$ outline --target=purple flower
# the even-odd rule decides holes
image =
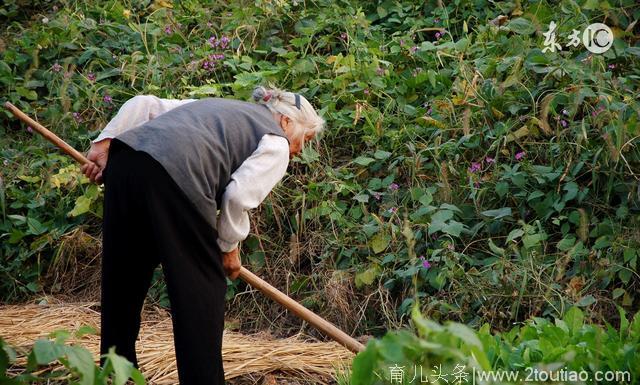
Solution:
[[[389,190],[393,191],[397,191],[399,189],[399,185],[396,183],[391,183],[388,188],[389,188]]]
[[[381,76],[384,75],[384,69],[380,67],[377,67],[376,71],[377,75]]]
[[[515,159],[519,161],[520,160],[525,157],[526,153],[524,151],[520,151],[515,154]]]
[[[402,40],[401,38],[399,42],[400,46],[404,46],[405,42],[403,39]]]
[[[432,266],[431,265],[429,261],[425,259],[425,257],[421,255],[420,258],[420,259],[422,262],[422,267],[426,269],[428,269]]]
[[[434,19],[435,24],[436,23],[440,23],[441,19],[438,17]]]
[[[64,76],[65,79],[69,79],[73,74],[72,72],[65,72],[63,76]]]
[[[476,181],[474,182],[474,186],[477,190],[477,188],[480,188],[480,181]]]
[[[108,94],[107,94],[103,97],[103,101],[108,104],[112,103],[112,97]]]
[[[340,36],[341,39],[343,40],[347,40],[348,36],[346,32],[342,32]]]
[[[209,44],[212,48],[216,48],[220,45],[220,41],[214,36],[212,36],[207,40]]]
[[[489,164],[491,164],[495,163],[495,159],[491,157],[487,156],[486,158],[485,156],[485,162]]]
[[[229,44],[230,40],[227,36],[223,36],[220,41],[220,46],[222,49],[226,49]]]
[[[80,114],[77,112],[73,112],[72,115],[75,120],[79,123],[82,122],[82,118]]]
[[[563,119],[561,119],[560,122],[562,126],[566,128],[568,126],[568,122]]]
[[[164,32],[167,34],[171,34],[172,32],[171,26],[170,25],[166,25],[164,29]]]
[[[381,200],[382,194],[379,192],[374,192],[373,195],[374,199],[379,200],[377,201]]]
[[[432,109],[430,106],[426,112],[426,115],[431,115],[432,111]]]
[[[396,213],[398,210],[398,208],[397,207],[392,207],[388,209],[388,212],[394,214],[392,213]]]
[[[435,34],[435,38],[438,39],[440,39],[441,35],[442,36],[440,32],[438,32]]]
[[[33,130],[31,126],[27,126],[27,130],[29,133],[33,133]]]
[[[92,72],[91,72],[87,74],[87,79],[92,82],[94,82],[96,79],[96,75]]]
[[[369,95],[370,93],[369,89],[367,88],[366,87],[363,91],[363,92],[365,95]]]
[[[62,66],[57,62],[51,67],[53,68],[51,68],[53,72],[57,72],[56,73],[61,71],[62,70]]]
[[[608,69],[615,69],[616,67],[616,65],[614,64],[609,64],[608,67]]]
[[[208,23],[206,24],[208,28],[211,28],[213,25],[213,23],[209,21],[210,22],[206,22]]]
[[[568,110],[567,109],[563,109],[562,112],[563,115],[568,116],[569,114]]]
[[[471,166],[470,168],[469,166],[469,172],[474,173],[481,171],[482,167],[480,163],[478,162],[473,162]]]
[[[411,53],[413,53],[417,52],[419,48],[417,47],[419,46],[414,46],[410,49]]]

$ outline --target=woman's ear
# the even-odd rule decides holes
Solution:
[[[292,131],[293,127],[293,120],[289,117],[281,113],[280,118],[280,125],[286,133],[288,133]]]

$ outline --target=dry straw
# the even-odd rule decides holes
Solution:
[[[285,339],[274,339],[265,334],[247,335],[225,330],[223,342],[223,354],[225,373],[227,379],[250,374],[264,374],[274,372],[284,375],[321,384],[331,382],[337,371],[345,371],[353,357],[353,353],[336,343],[311,342],[305,341],[299,336],[290,337]],[[99,330],[99,315],[97,303],[58,303],[42,305],[8,305],[0,306],[0,335],[9,344],[23,351],[30,347],[36,339],[44,337],[56,330],[74,331],[85,325]],[[163,310],[145,311],[137,348],[140,368],[149,384],[178,384],[173,344],[173,338],[170,316]],[[89,334],[69,342],[78,343],[91,351],[98,363],[99,335]],[[25,366],[26,358],[22,355],[16,363],[17,368]]]

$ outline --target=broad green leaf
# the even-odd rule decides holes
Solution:
[[[490,217],[494,219],[498,219],[512,215],[512,211],[511,207],[503,207],[503,208],[492,210],[488,210],[484,211],[480,214]]]
[[[74,217],[86,213],[90,210],[90,206],[92,202],[92,200],[91,199],[86,197],[87,196],[81,196],[76,199],[76,200],[74,208],[68,213],[69,216]]]
[[[374,253],[378,254],[385,250],[389,244],[391,239],[390,235],[383,232],[378,232],[369,242],[370,246],[374,252]]]
[[[123,357],[117,355],[114,349],[111,347],[107,355],[107,358],[112,366],[114,372],[113,385],[124,385],[131,376],[133,368],[133,364]]]
[[[43,339],[38,339],[34,344],[33,348],[32,353],[38,365],[46,365],[52,363],[57,360],[64,355],[65,352],[64,345],[59,345],[49,340]]]
[[[563,318],[568,327],[572,334],[577,333],[579,329],[583,326],[584,322],[584,317],[583,313],[577,306],[573,306],[566,312]]]
[[[353,160],[354,163],[364,166],[367,166],[376,160],[372,158],[360,156]]]
[[[512,20],[507,24],[506,28],[518,34],[525,35],[529,35],[535,32],[535,26],[528,20],[524,18],[520,17]]]
[[[68,364],[69,366],[81,374],[79,385],[94,385],[95,374],[97,368],[94,362],[92,354],[86,349],[80,346],[70,346],[66,349]]]

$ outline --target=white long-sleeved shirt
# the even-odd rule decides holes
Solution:
[[[250,230],[250,224],[248,211],[258,206],[266,197],[278,181],[280,181],[286,172],[289,160],[289,146],[286,138],[276,135],[266,134],[261,139],[256,150],[232,173],[230,181],[225,188],[217,221],[218,238],[217,243],[222,252],[228,252],[237,247],[238,243],[246,238]],[[150,95],[139,95],[125,102],[118,112],[93,142],[97,142],[109,138],[113,138],[130,129],[138,126],[172,109],[196,99],[163,99]]]

